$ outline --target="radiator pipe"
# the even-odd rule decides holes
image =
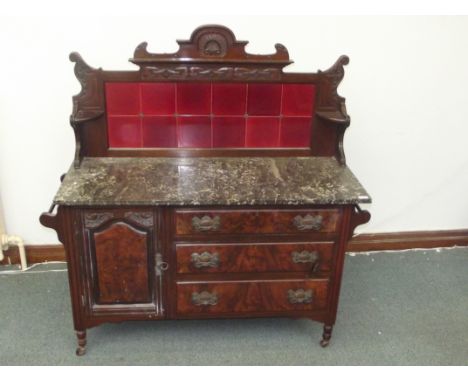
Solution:
[[[17,246],[19,250],[21,265],[21,270],[26,272],[27,268],[27,262],[24,243],[20,237],[12,235],[8,235],[6,232],[5,225],[2,208],[1,197],[0,200],[0,262],[5,258],[4,252],[11,246]]]
[[[27,262],[24,243],[22,239],[18,236],[2,234],[0,238],[0,262],[4,259],[3,251],[9,248],[9,246],[17,246],[19,250],[20,259],[21,263],[21,267],[22,271],[27,270]]]

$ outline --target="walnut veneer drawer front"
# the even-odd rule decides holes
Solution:
[[[279,243],[231,244],[176,244],[177,268],[177,273],[216,273],[239,272],[264,272],[287,271],[302,271],[309,272],[320,271],[325,272],[330,271],[334,246],[334,242],[308,243]]]
[[[177,312],[181,314],[200,313],[217,313],[270,312],[316,310],[324,310],[327,305],[329,279],[316,279],[314,280],[281,280],[261,281],[203,282],[199,283],[183,282],[177,283]]]
[[[179,210],[175,212],[176,228],[176,235],[211,234],[244,234],[267,233],[275,234],[290,233],[325,232],[334,232],[337,230],[340,214],[339,209],[297,209],[295,210],[213,210],[190,211]]]

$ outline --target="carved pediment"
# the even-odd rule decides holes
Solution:
[[[147,48],[147,43],[144,42],[137,46],[133,57],[130,61],[140,66],[159,64],[198,63],[218,63],[235,65],[239,63],[274,66],[281,68],[292,63],[287,50],[282,44],[275,44],[276,52],[272,54],[262,55],[258,55],[246,53],[245,47],[249,41],[238,41],[232,31],[226,27],[218,25],[206,25],[198,28],[193,32],[189,40],[177,40],[179,47],[179,51],[169,54],[148,53]]]

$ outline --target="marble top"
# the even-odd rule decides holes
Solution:
[[[342,166],[332,157],[246,157],[238,158],[84,158],[79,169],[70,168],[54,200],[58,205],[166,205],[184,206],[199,205],[254,205],[348,204],[368,203],[372,200],[347,166]]]

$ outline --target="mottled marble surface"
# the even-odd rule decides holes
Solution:
[[[234,205],[271,204],[276,205],[368,203],[372,200],[349,169],[345,166],[340,166],[333,157],[295,157],[279,158],[261,157],[245,158],[85,158],[79,169],[70,168],[54,200],[58,205]]]

